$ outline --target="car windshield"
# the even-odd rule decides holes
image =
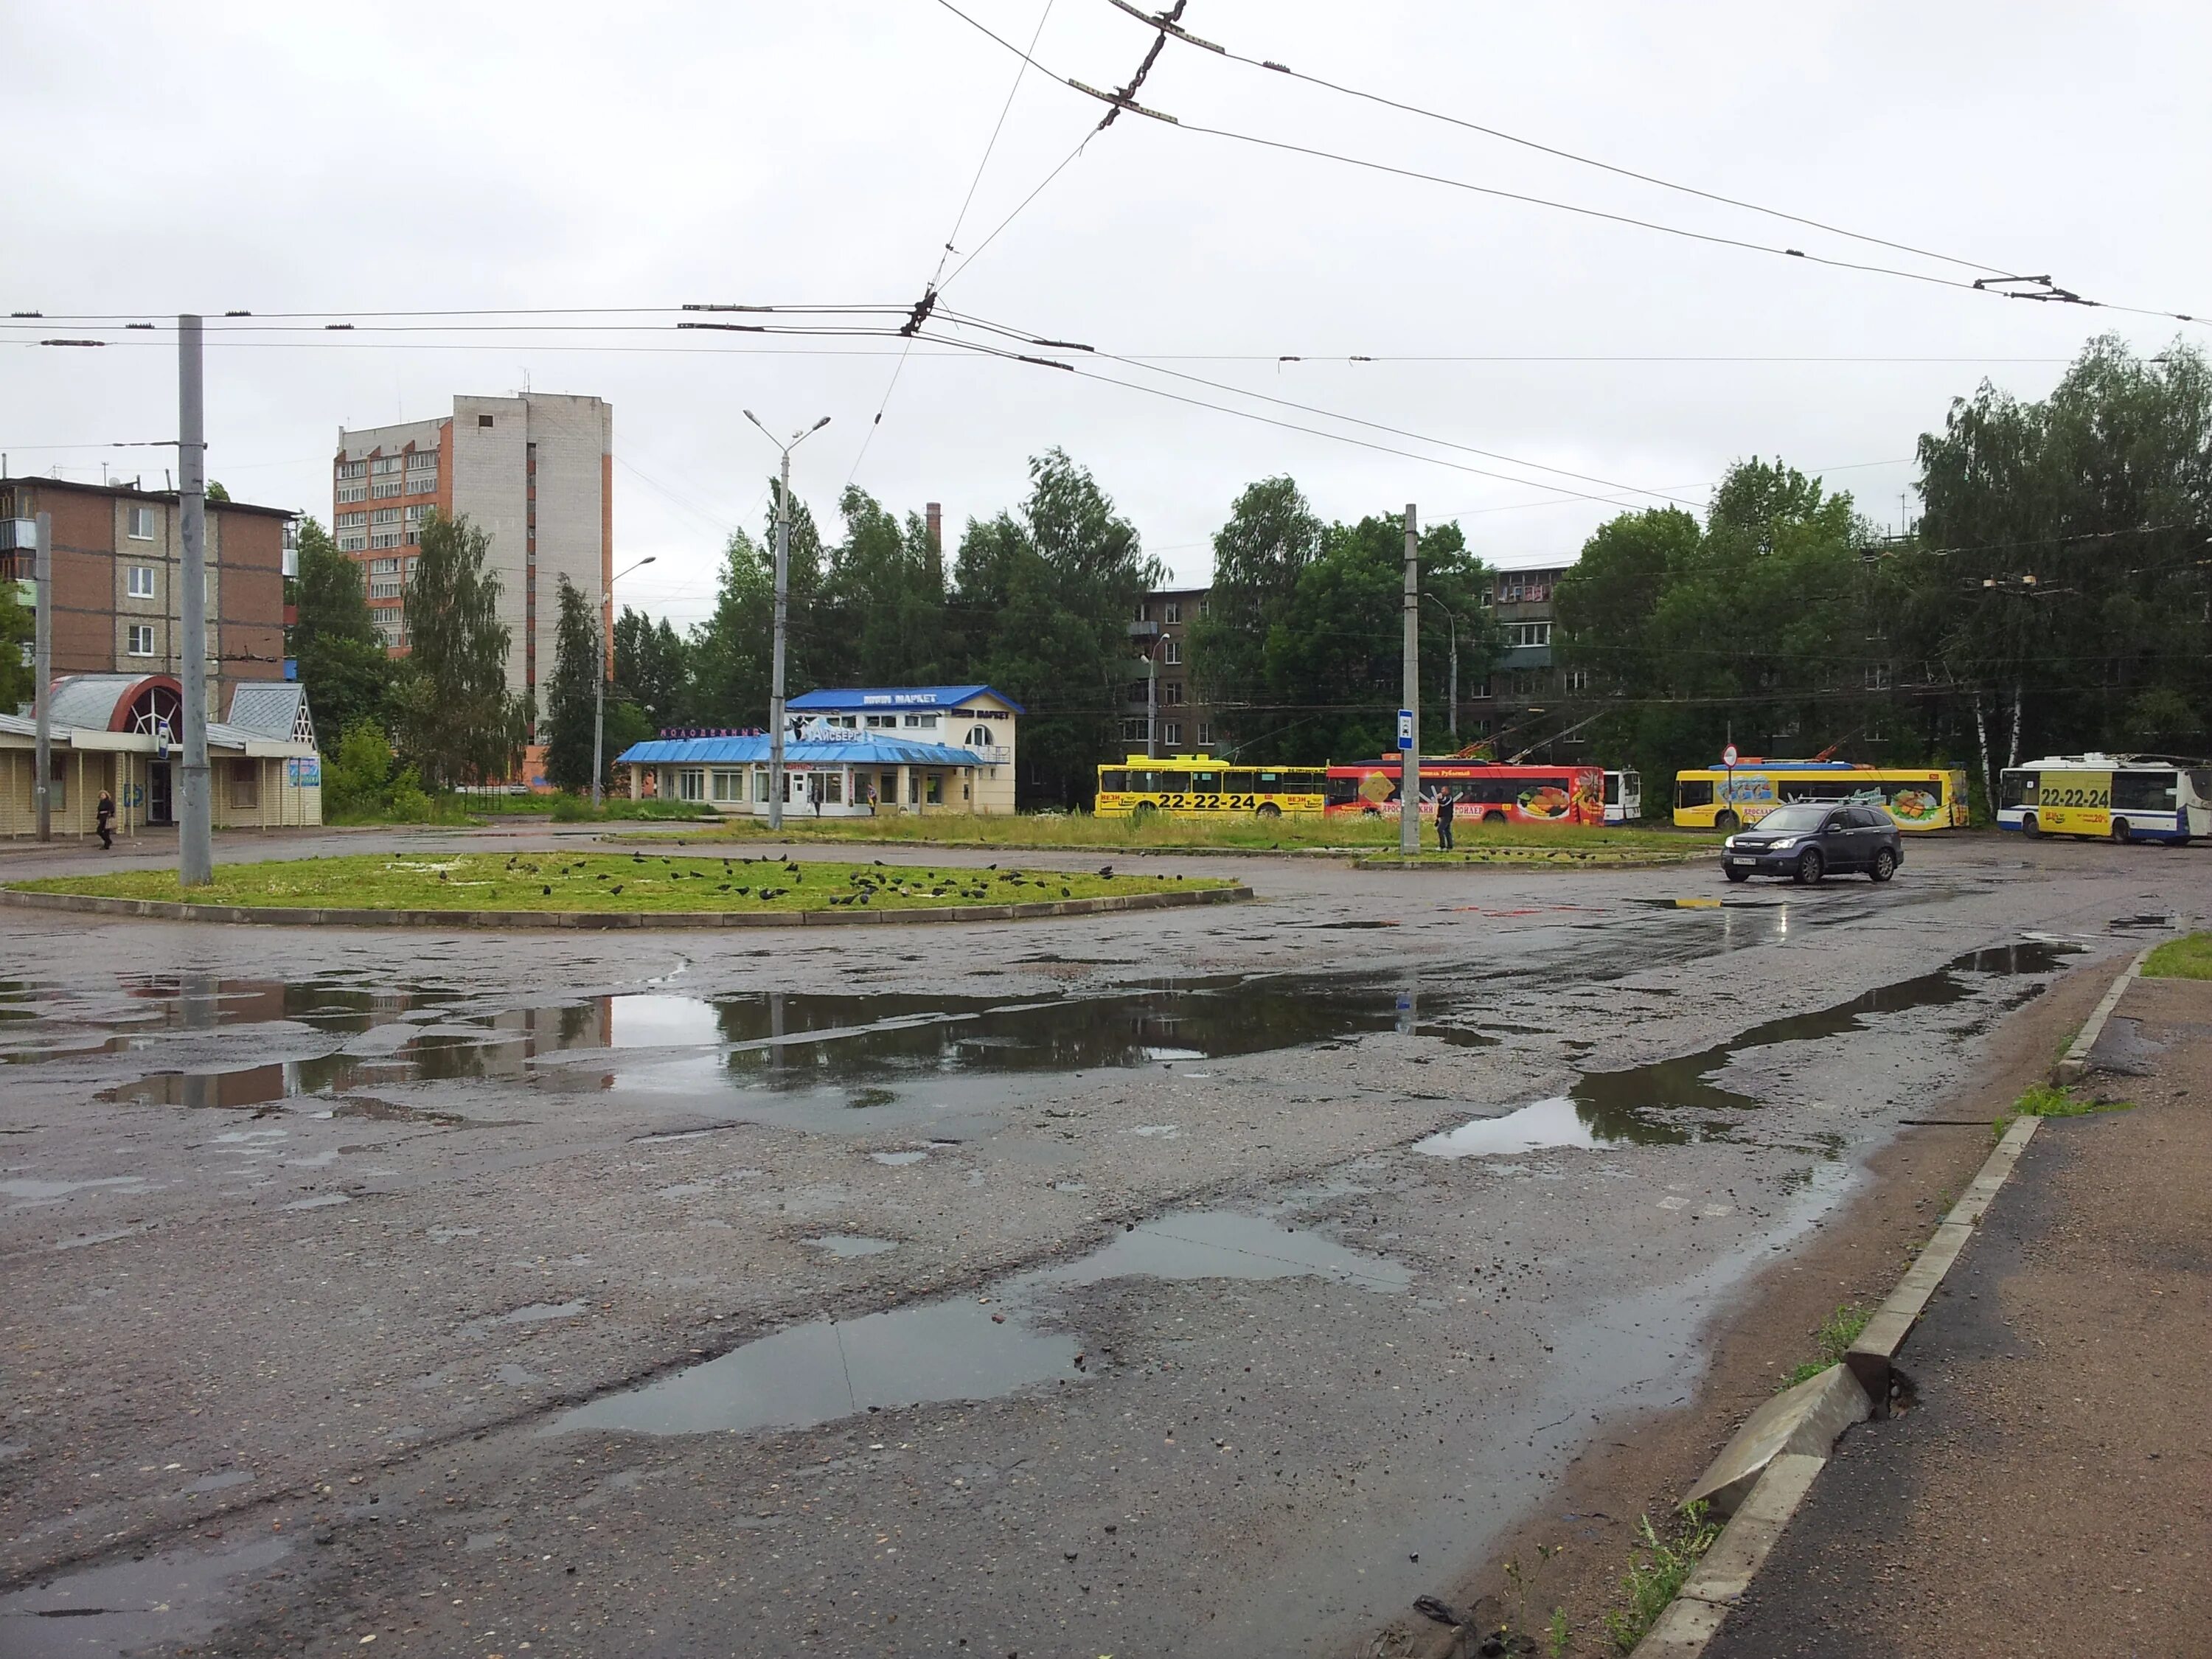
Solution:
[[[1814,805],[1796,805],[1779,808],[1763,817],[1756,827],[1760,833],[1790,834],[1807,834],[1818,831],[1827,815],[1827,808]]]

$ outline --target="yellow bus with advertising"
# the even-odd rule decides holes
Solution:
[[[1093,811],[1099,817],[1142,817],[1156,812],[1210,815],[1249,813],[1263,818],[1322,814],[1325,803],[1325,767],[1271,768],[1228,763],[1202,753],[1165,757],[1128,756],[1123,763],[1100,765]]]
[[[2212,834],[2212,769],[2168,757],[2093,753],[2068,757],[2051,757],[2002,770],[2000,775],[1998,827],[2032,837],[2052,835],[2187,845],[2194,839]]]
[[[1732,831],[1756,823],[1776,807],[1797,803],[1869,805],[1882,807],[1904,831],[1924,831],[1966,826],[1970,818],[1965,771],[1935,768],[1879,768],[1844,762],[1744,758],[1733,767],[1686,769],[1677,774],[1673,822],[1679,827]]]

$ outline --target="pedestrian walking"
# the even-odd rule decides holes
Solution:
[[[1447,851],[1453,850],[1455,843],[1453,828],[1455,792],[1449,786],[1438,791],[1436,812],[1439,848]]]
[[[96,827],[103,848],[106,850],[112,850],[112,823],[116,811],[114,800],[110,792],[103,789],[98,800],[96,812]]]

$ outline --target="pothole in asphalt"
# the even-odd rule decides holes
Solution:
[[[1871,1018],[1966,1001],[1993,979],[2050,975],[2081,948],[2060,941],[2033,939],[1962,954],[1933,972],[1882,986],[1822,1010],[1765,1022],[1705,1050],[1632,1068],[1582,1073],[1565,1097],[1536,1102],[1498,1116],[1480,1119],[1416,1143],[1414,1150],[1449,1158],[1523,1152],[1544,1148],[1674,1144],[1729,1138],[1734,1121],[1705,1118],[1681,1127],[1651,1114],[1684,1109],[1708,1112],[1753,1110],[1759,1102],[1711,1081],[1737,1054],[1779,1043],[1819,1041],[1863,1029]],[[2001,1010],[2025,999],[2015,995],[1996,1005]]]
[[[896,1249],[897,1243],[892,1240],[854,1235],[831,1235],[802,1241],[809,1247],[818,1249],[833,1257],[845,1259],[869,1256]]]
[[[5,1650],[12,1659],[82,1659],[83,1656],[144,1652],[204,1633],[220,1620],[232,1595],[234,1579],[271,1567],[290,1552],[288,1542],[270,1539],[205,1552],[176,1552],[67,1573],[33,1588],[0,1596],[0,1627],[6,1630]]]
[[[1077,1261],[1017,1275],[994,1286],[988,1297],[949,1297],[846,1321],[813,1321],[765,1337],[637,1389],[612,1395],[565,1413],[547,1433],[594,1430],[665,1435],[805,1427],[870,1411],[949,1401],[994,1399],[1034,1385],[1082,1381],[1088,1358],[1078,1336],[1040,1325],[1035,1302],[1050,1291],[1127,1278],[1261,1280],[1312,1277],[1387,1294],[1406,1289],[1411,1271],[1389,1260],[1358,1253],[1317,1232],[1296,1231],[1262,1218],[1226,1211],[1172,1215],[1130,1229]]]

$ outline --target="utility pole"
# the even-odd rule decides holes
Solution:
[[[804,439],[829,423],[830,417],[826,416],[778,447],[781,453],[775,548],[775,590],[770,708],[770,758],[769,828],[779,830],[782,828],[785,786],[785,691],[788,589],[788,539],[790,522],[790,453]],[[743,412],[773,443],[777,442],[752,411]]]
[[[613,582],[655,561],[658,556],[647,556],[616,576],[609,578],[603,590],[601,612],[602,626],[599,642],[600,673],[596,677],[592,801],[594,812],[603,809],[604,726],[605,688],[613,670],[613,643],[611,640],[611,598]]]
[[[52,529],[51,514],[37,514],[33,552],[34,636],[34,711],[35,718],[33,798],[37,840],[44,842],[52,841],[51,803],[52,562]]]
[[[1420,828],[1419,689],[1418,653],[1419,622],[1419,543],[1416,506],[1408,503],[1404,515],[1405,558],[1402,606],[1403,618],[1403,710],[1401,735],[1400,841],[1401,854],[1411,857],[1419,852]]]
[[[1458,674],[1459,661],[1456,642],[1456,612],[1435,595],[1424,593],[1424,597],[1443,611],[1448,618],[1449,642],[1448,730],[1455,739],[1457,732]]]
[[[180,525],[182,549],[180,623],[184,755],[181,769],[179,881],[186,889],[212,883],[210,779],[207,744],[208,711],[205,564],[205,451],[204,435],[203,330],[200,316],[186,313],[179,317]]]

